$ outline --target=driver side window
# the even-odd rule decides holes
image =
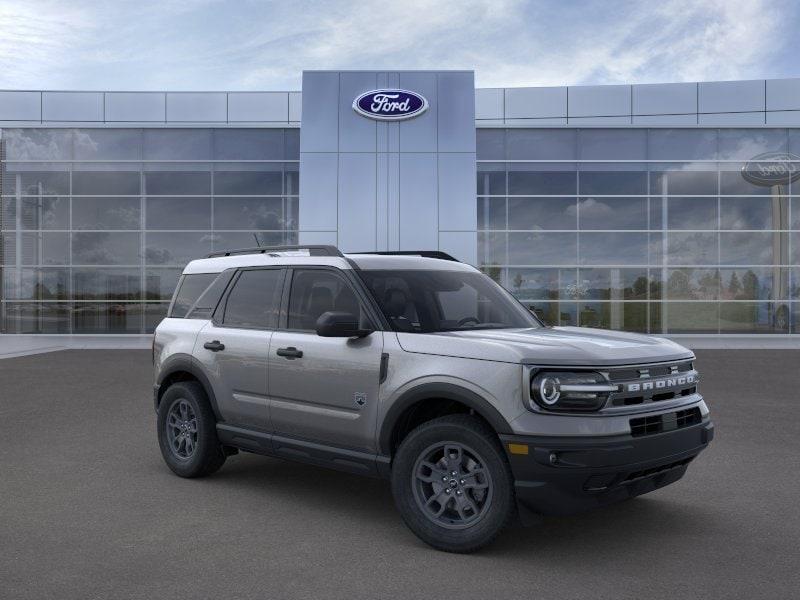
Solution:
[[[339,275],[331,271],[323,269],[295,269],[292,280],[289,300],[287,328],[293,330],[315,331],[317,319],[324,313],[330,311],[343,312],[354,314],[358,319],[359,323],[364,324],[365,318],[359,300],[347,281]]]

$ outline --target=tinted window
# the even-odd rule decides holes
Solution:
[[[387,319],[397,331],[425,333],[477,329],[526,328],[539,326],[533,316],[514,300],[511,295],[485,275],[474,272],[409,270],[373,271],[358,271],[380,306]]]
[[[210,273],[208,274],[197,274],[185,275],[179,283],[179,285],[170,315],[171,317],[182,318],[186,315],[189,309],[200,296],[217,277],[218,273]]]
[[[346,312],[357,316],[360,323],[364,324],[364,319],[359,302],[354,292],[343,278],[332,272],[324,270],[296,270],[293,277],[289,303],[288,329],[315,330],[317,320],[323,313],[331,311]]]
[[[273,328],[277,323],[278,301],[283,275],[283,271],[279,269],[259,269],[242,271],[228,297],[225,307],[223,323],[228,326],[246,328]]]

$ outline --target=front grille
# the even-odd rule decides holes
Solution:
[[[687,409],[659,415],[648,416],[630,419],[631,435],[634,437],[649,435],[680,429],[700,423],[702,419],[699,408],[695,407]]]
[[[698,376],[691,361],[680,362],[657,365],[643,365],[639,367],[628,367],[609,370],[608,375],[610,381],[619,385],[619,390],[611,395],[610,406],[630,406],[669,400],[696,393]]]

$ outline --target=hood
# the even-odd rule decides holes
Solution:
[[[533,363],[543,365],[568,365],[605,366],[657,362],[693,358],[693,352],[667,339],[633,333],[574,327],[547,327],[541,328],[480,330],[435,333],[431,334],[398,333],[398,340],[403,349],[410,352],[517,363]]]

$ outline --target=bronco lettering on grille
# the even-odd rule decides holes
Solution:
[[[627,391],[632,392],[647,391],[657,389],[662,389],[690,385],[696,382],[695,374],[688,374],[684,376],[673,377],[643,382],[631,383],[627,385]]]

